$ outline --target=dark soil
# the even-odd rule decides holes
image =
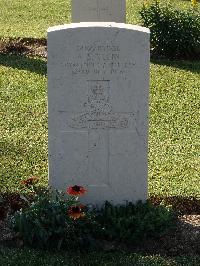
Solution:
[[[0,54],[16,54],[32,56],[37,56],[46,58],[47,56],[47,40],[45,39],[24,38],[23,39],[19,38],[18,38],[16,39],[0,39]]]
[[[178,217],[178,221],[176,230],[164,236],[157,239],[152,239],[144,241],[143,243],[139,243],[137,246],[129,247],[131,250],[138,251],[142,251],[148,254],[159,254],[169,256],[171,257],[176,256],[180,256],[184,255],[187,256],[200,255],[200,215],[183,215]]]

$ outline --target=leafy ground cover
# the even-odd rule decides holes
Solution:
[[[46,32],[47,28],[53,25],[57,25],[62,24],[69,23],[71,19],[71,9],[70,0],[37,0],[33,1],[29,0],[21,0],[17,1],[7,0],[0,0],[0,23],[1,27],[0,38],[9,37],[32,37],[37,38],[46,37]],[[133,24],[140,23],[140,20],[138,12],[144,2],[141,0],[127,0],[127,22]],[[175,1],[169,0],[166,2],[171,2],[175,6],[179,8],[187,8],[191,7],[191,1],[179,0]],[[165,0],[161,0],[161,2],[166,3]]]

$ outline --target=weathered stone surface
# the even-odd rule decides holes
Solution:
[[[125,23],[126,21],[126,0],[72,0],[72,21],[73,23],[82,22],[94,22],[98,21],[103,22],[108,21],[112,22]]]
[[[48,34],[48,103],[49,125],[49,182],[54,188],[63,189],[70,185],[82,185],[87,187],[88,192],[84,199],[86,203],[102,204],[106,199],[115,203],[122,203],[126,201],[134,201],[147,199],[147,165],[148,119],[149,71],[149,30],[138,26],[114,23],[79,23],[49,28]]]

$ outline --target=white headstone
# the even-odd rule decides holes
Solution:
[[[149,30],[143,27],[114,23],[79,23],[54,27],[48,29],[48,105],[49,127],[49,182],[53,188],[65,190],[67,186],[78,185],[84,186],[89,190],[84,199],[86,203],[102,204],[107,199],[115,204],[147,199],[147,171],[148,117],[149,75]]]
[[[72,22],[89,22],[93,21],[94,22],[98,21],[103,22],[108,21],[112,22],[125,23],[126,21],[126,0],[72,0]]]

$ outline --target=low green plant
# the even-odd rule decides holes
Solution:
[[[131,203],[127,203],[126,205],[114,206],[111,203],[107,202],[105,204],[98,213],[96,219],[101,227],[101,231],[97,232],[98,237],[102,237],[107,239],[112,240],[124,241],[134,243],[143,239],[150,237],[158,237],[166,233],[171,229],[175,227],[175,214],[171,207],[166,207],[161,205],[157,206],[152,205],[149,201],[145,202],[146,203],[139,202],[135,204]]]
[[[41,190],[33,184],[33,182],[24,181],[23,184],[29,187],[27,188],[35,194],[32,201],[27,208],[21,210],[15,213],[11,220],[11,228],[21,237],[25,244],[34,247],[51,249],[53,248],[58,249],[65,248],[69,249],[84,246],[82,245],[90,246],[92,239],[91,234],[93,223],[92,214],[88,211],[84,205],[80,204],[78,196],[81,195],[81,189],[83,194],[85,190],[81,186],[75,186],[67,189],[69,193],[71,190],[70,196],[66,197],[65,193],[57,191],[52,191],[49,189]],[[28,201],[24,196],[21,197]],[[74,187],[76,191],[73,192]]]
[[[144,26],[149,28],[151,32],[151,43],[153,54],[160,55],[170,58],[179,58],[183,59],[194,58],[200,58],[200,16],[198,12],[197,3],[194,7],[184,11],[176,9],[171,5],[165,5],[161,4],[158,0],[152,1],[154,2],[144,4],[140,12],[142,20]]]
[[[31,194],[31,202],[24,196],[19,196],[27,202],[27,207],[23,208],[15,213],[11,220],[11,227],[25,243],[33,247],[50,249],[54,248],[59,249],[83,248],[88,247],[93,248],[97,245],[96,239],[102,239],[124,241],[133,243],[142,239],[150,237],[156,237],[165,233],[175,225],[175,215],[171,208],[160,205],[155,207],[148,201],[144,203],[140,202],[136,204],[128,203],[125,205],[118,205],[114,206],[107,201],[100,209],[89,208],[83,205],[79,201],[79,196],[87,192],[84,188],[76,185],[68,188],[66,192],[53,191],[49,188],[45,189],[41,189],[36,185],[37,177],[32,177],[27,180],[21,182]]]

